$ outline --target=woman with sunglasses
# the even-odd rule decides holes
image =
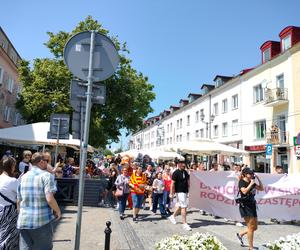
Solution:
[[[244,168],[242,171],[241,178],[239,181],[239,190],[241,197],[242,202],[240,202],[239,207],[240,213],[242,218],[244,218],[247,228],[239,233],[236,234],[242,246],[244,245],[243,236],[247,234],[248,241],[249,245],[249,250],[254,250],[253,245],[254,233],[257,229],[257,216],[255,196],[256,190],[263,191],[263,185],[259,177],[255,175],[252,169],[248,168]],[[258,182],[258,185],[255,181],[256,178]]]

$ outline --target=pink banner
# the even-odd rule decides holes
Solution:
[[[191,175],[191,182],[189,198],[190,207],[197,208],[218,216],[238,221],[242,220],[239,213],[239,208],[234,200],[238,191],[238,175],[232,171],[222,171],[218,172],[193,172]],[[257,191],[256,195],[258,219],[275,218],[279,220],[300,220],[300,175],[288,175],[268,174],[256,173],[261,180],[264,186],[264,191]]]

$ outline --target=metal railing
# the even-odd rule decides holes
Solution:
[[[283,144],[287,144],[288,142],[288,132],[286,131],[270,131],[272,132],[267,132],[266,135],[267,143],[272,144],[278,145]]]
[[[285,88],[279,88],[271,89],[267,88],[266,90],[265,88],[265,104],[268,104],[277,101],[287,101],[288,99],[288,90]]]

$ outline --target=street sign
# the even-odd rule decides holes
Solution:
[[[84,126],[85,120],[85,113],[83,112],[73,112],[72,119],[72,138],[75,139],[81,139],[81,132]]]
[[[85,104],[80,104],[81,102],[85,102],[86,100],[87,87],[87,83],[81,82],[77,80],[73,79],[71,82],[70,91],[70,103],[74,110],[80,112],[80,105],[84,105],[85,107]],[[106,98],[106,86],[103,84],[93,84],[92,101],[92,103],[97,104],[101,104],[101,105],[105,104]]]
[[[86,81],[88,80],[89,60],[90,54],[91,36],[91,32],[85,31],[77,34],[70,38],[66,44],[64,50],[64,59],[65,63],[68,67],[72,74],[82,80]],[[113,75],[119,63],[119,56],[115,46],[113,42],[106,36],[99,33],[94,32],[95,36],[94,41],[93,62],[92,73],[93,82],[103,81]]]
[[[267,144],[266,147],[266,159],[271,159],[272,157],[272,144]]]
[[[50,130],[47,135],[47,138],[50,139],[69,139],[69,126],[70,116],[67,114],[52,114],[50,118]]]

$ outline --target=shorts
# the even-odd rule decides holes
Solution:
[[[240,204],[239,208],[240,214],[242,218],[249,217],[257,217],[256,204],[256,202],[250,202],[252,203],[248,203]]]
[[[138,194],[132,193],[132,196],[133,208],[142,208],[142,206],[144,198],[144,194]]]
[[[187,193],[176,193],[177,200],[177,204],[176,205],[181,208],[187,208],[188,206],[188,204]]]

